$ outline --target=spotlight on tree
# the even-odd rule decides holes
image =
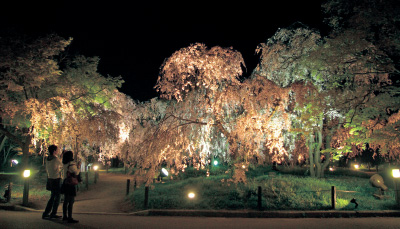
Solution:
[[[359,169],[360,165],[359,167],[359,164],[355,164],[354,167],[355,169]]]
[[[161,175],[165,177],[167,177],[169,174],[169,172],[164,168],[161,169],[162,174]]]

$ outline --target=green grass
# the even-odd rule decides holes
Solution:
[[[12,196],[11,203],[21,204],[23,195],[24,184],[25,180],[21,175],[21,172],[14,172],[10,173],[0,173],[0,189],[1,199],[4,200],[3,196],[5,191],[8,186],[9,182],[12,182]],[[34,200],[40,200],[47,201],[50,195],[50,192],[46,190],[46,186],[47,176],[45,172],[37,170],[31,172],[31,176],[29,179],[29,207],[36,207],[31,205]],[[94,173],[89,171],[89,185],[94,184]],[[80,190],[85,190],[86,185],[82,183],[78,185]],[[81,175],[83,182],[85,179],[85,172],[82,172]]]
[[[349,202],[354,197],[359,204],[357,210],[385,210],[396,209],[395,202],[394,191],[390,190],[385,193],[389,199],[380,200],[376,199],[371,195],[376,191],[369,183],[369,177],[364,174],[358,176],[354,176],[354,170],[348,173],[352,176],[345,175],[345,171],[341,171],[336,174],[326,174],[327,178],[321,179],[317,179],[306,176],[288,174],[288,171],[278,172],[274,177],[271,173],[271,169],[259,167],[248,170],[248,184],[236,184],[226,182],[230,175],[228,174],[222,174],[206,177],[205,175],[189,178],[184,175],[185,179],[175,180],[169,180],[163,183],[155,183],[150,189],[148,207],[156,209],[257,209],[257,187],[262,186],[262,206],[264,210],[326,210],[331,209],[331,187],[335,185],[337,192],[336,210],[355,210],[355,204]],[[142,186],[128,196],[127,200],[131,202],[135,210],[140,210],[144,208],[144,187]],[[190,200],[187,196],[189,192],[196,192],[196,197]],[[302,174],[296,170],[295,174]],[[199,170],[196,174],[203,174]]]

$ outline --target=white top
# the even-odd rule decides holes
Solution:
[[[51,155],[46,159],[46,169],[48,177],[48,178],[52,179],[56,179],[61,178],[61,170],[63,165],[61,161],[57,156]]]
[[[76,174],[74,175],[79,175],[80,172],[78,168],[77,167],[76,163],[73,161],[72,161],[68,163],[63,165],[64,174],[64,178],[68,177],[67,176],[67,170],[71,173]]]

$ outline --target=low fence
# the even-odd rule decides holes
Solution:
[[[292,193],[294,193],[311,192],[315,193],[328,192],[330,193],[330,209],[335,210],[337,205],[337,201],[338,195],[343,196],[343,194],[350,194],[361,193],[357,191],[342,190],[338,190],[336,186],[331,186],[331,189],[327,190],[311,191],[297,191]],[[257,209],[262,211],[263,207],[263,190],[261,186],[258,186],[256,191],[254,193],[257,197]],[[144,186],[144,192],[143,205],[144,209],[148,209],[149,205],[149,194],[150,190],[148,186]],[[126,195],[129,195],[130,191],[131,181],[130,179],[127,179],[126,186]],[[350,197],[350,203],[354,204],[354,208],[355,210],[358,206],[357,200],[354,197]],[[390,191],[386,191],[386,193],[390,192],[394,192],[396,196],[400,191],[394,190],[388,190]],[[133,183],[133,191],[137,189],[137,185],[135,180]],[[400,206],[398,200],[397,196],[396,199],[398,206]],[[276,192],[280,192],[278,191],[273,191]]]

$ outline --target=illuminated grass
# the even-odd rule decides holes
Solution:
[[[149,200],[148,207],[156,209],[257,209],[257,187],[262,186],[262,206],[264,210],[327,210],[331,209],[331,187],[335,185],[337,192],[336,210],[386,210],[395,209],[395,201],[393,189],[386,192],[388,199],[380,200],[375,199],[372,195],[376,190],[369,183],[368,178],[353,177],[347,176],[329,176],[325,179],[318,179],[302,176],[297,176],[285,174],[278,174],[274,176],[264,175],[250,177],[247,184],[239,184],[227,183],[228,175],[220,175],[205,177],[188,178],[180,181],[169,181],[165,183],[155,183],[149,192]],[[131,193],[127,198],[133,205],[135,210],[143,209],[144,201],[144,187],[140,187],[133,194]],[[197,194],[194,199],[187,198],[188,191],[193,191]],[[355,204],[349,201],[355,197],[359,207],[355,209]],[[344,191],[356,191],[354,192],[342,192]]]

